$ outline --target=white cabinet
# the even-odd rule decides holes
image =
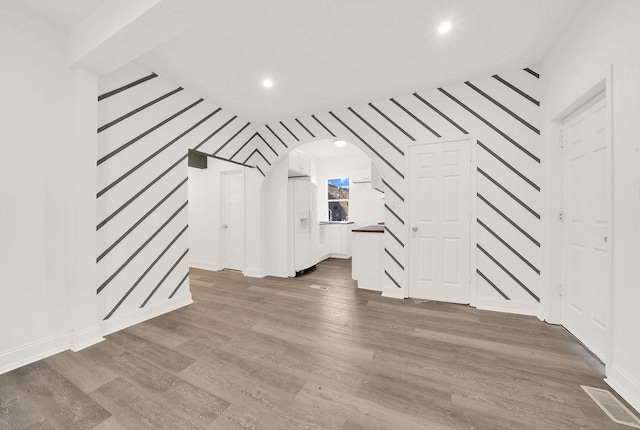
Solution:
[[[352,278],[357,281],[358,288],[361,288],[378,291],[382,291],[383,266],[383,243],[384,235],[381,233],[365,232],[353,232]]]
[[[318,255],[319,262],[329,257],[330,251],[330,245],[331,241],[330,236],[329,226],[324,224],[319,225]]]
[[[332,223],[330,224],[321,224],[319,230],[319,255],[321,261],[327,258],[350,258],[352,253],[352,233],[353,223],[343,224]]]
[[[288,169],[289,177],[300,176],[311,176],[311,158],[306,154],[302,152],[297,150],[293,150],[289,155],[288,162]]]
[[[371,169],[358,169],[360,170],[355,170],[350,173],[350,182],[353,183],[370,183],[372,180],[372,173]]]

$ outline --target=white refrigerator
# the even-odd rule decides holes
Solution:
[[[289,276],[298,276],[314,268],[319,260],[319,229],[317,213],[317,186],[310,182],[302,180],[289,180],[288,185],[288,210],[290,219],[289,226]]]

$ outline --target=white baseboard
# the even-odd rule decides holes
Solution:
[[[70,345],[69,349],[76,352],[96,344],[104,340],[102,333],[99,326],[96,325],[87,329],[76,332],[70,333]]]
[[[351,255],[344,254],[340,254],[330,253],[326,258],[344,259],[348,259],[352,257]]]
[[[100,326],[103,336],[105,336],[142,322],[156,317],[193,303],[192,297],[190,292],[162,303],[143,308],[133,312],[111,319],[102,322]]]
[[[247,270],[243,270],[242,273],[243,275],[247,277],[262,278],[268,275],[262,271]]]
[[[45,358],[69,349],[70,336],[67,333],[50,337],[40,340],[0,353],[0,374],[2,374]]]
[[[200,261],[191,261],[189,264],[190,267],[193,268],[211,271],[219,271],[223,269],[223,267],[218,263],[212,263]]]
[[[481,298],[477,298],[476,309],[502,312],[514,314],[534,316],[540,319],[541,310],[540,308],[540,304],[536,303],[528,303],[516,302],[508,300],[504,300]]]
[[[638,412],[640,412],[640,382],[633,378],[624,371],[615,365],[611,365],[607,370],[607,377],[603,380],[614,390]]]
[[[401,289],[397,289],[397,291],[393,290],[383,289],[382,292],[382,297],[392,298],[399,299],[405,299],[404,292],[405,291]]]

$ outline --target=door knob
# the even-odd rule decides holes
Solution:
[[[417,232],[418,231],[418,227],[416,226],[415,226],[410,229],[414,232]]]
[[[229,228],[228,227],[228,225],[225,224],[221,226],[224,228],[225,229]]]
[[[608,241],[608,237],[606,236],[605,235],[603,239],[606,244]]]

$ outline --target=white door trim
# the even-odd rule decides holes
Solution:
[[[405,188],[408,197],[410,194],[410,168],[409,151],[410,147],[424,145],[434,144],[465,140],[469,142],[470,160],[470,209],[470,252],[469,257],[470,295],[470,305],[475,307],[477,305],[476,262],[477,230],[477,155],[477,139],[472,135],[464,135],[448,136],[426,141],[413,141],[408,144],[405,159]],[[410,297],[410,272],[412,269],[410,263],[410,245],[408,239],[404,249],[405,259],[407,266],[404,277],[406,287],[406,297]],[[412,199],[407,198],[406,211],[408,221],[405,228],[406,237],[410,239],[410,232],[411,224],[410,219]]]
[[[562,152],[560,145],[560,138],[563,120],[569,116],[598,94],[605,90],[607,129],[606,137],[610,155],[609,164],[610,181],[609,190],[610,194],[609,223],[607,235],[609,239],[609,279],[611,295],[610,306],[610,321],[607,329],[609,341],[606,354],[605,371],[609,368],[613,360],[613,336],[612,329],[614,325],[615,316],[613,312],[613,276],[614,248],[615,238],[613,234],[613,191],[614,187],[613,172],[614,147],[613,142],[613,89],[612,85],[613,65],[610,65],[606,70],[598,74],[560,109],[556,111],[548,125],[549,129],[549,151],[547,155],[550,166],[546,173],[546,187],[548,194],[545,204],[549,222],[545,230],[545,241],[547,245],[543,247],[543,258],[546,268],[543,272],[542,281],[543,285],[547,285],[547,293],[544,319],[549,323],[561,324],[562,299],[559,288],[562,282],[563,270],[562,265],[564,232],[558,216],[563,206],[563,189],[564,191]]]

